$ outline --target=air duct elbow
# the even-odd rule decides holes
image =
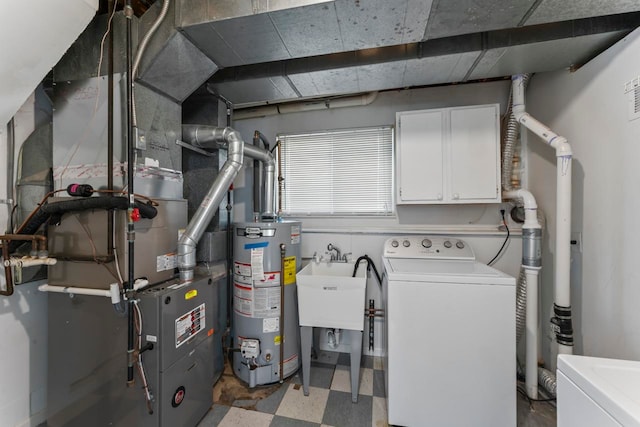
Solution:
[[[178,266],[181,282],[187,282],[193,280],[196,261],[196,248],[197,244],[233,181],[243,165],[243,155],[244,143],[239,133],[231,128],[216,128],[204,126],[188,126],[185,133],[185,127],[183,127],[183,136],[189,136],[191,144],[195,141],[200,144],[223,144],[228,150],[227,159],[207,194],[198,208],[178,242]]]

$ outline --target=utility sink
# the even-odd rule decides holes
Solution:
[[[364,330],[364,316],[366,285],[366,263],[362,263],[359,268],[356,277],[352,277],[355,264],[351,262],[316,262],[312,261],[296,274],[298,295],[299,322],[300,326],[336,328],[360,331]]]

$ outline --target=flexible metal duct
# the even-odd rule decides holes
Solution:
[[[502,160],[502,185],[504,190],[507,191],[513,190],[513,186],[511,181],[513,172],[513,157],[519,129],[519,124],[513,112],[513,90],[511,90],[508,103],[508,108],[505,114],[507,118],[507,123],[505,129],[505,136],[503,141]],[[530,76],[529,74],[523,74],[523,80],[524,90],[528,84]]]
[[[216,210],[221,202],[233,180],[242,167],[244,142],[239,133],[231,128],[201,127],[202,140],[198,138],[198,131],[200,127],[196,127],[188,127],[185,133],[195,137],[196,144],[200,145],[204,141],[222,148],[226,148],[228,152],[227,159],[207,194],[178,242],[178,266],[181,282],[193,280],[196,261],[196,246],[207,226],[215,214]]]

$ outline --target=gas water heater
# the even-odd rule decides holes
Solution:
[[[299,332],[297,302],[296,274],[300,267],[300,256],[301,222],[250,222],[235,224],[234,239],[233,292],[233,326],[235,339],[234,344],[233,368],[236,375],[251,387],[280,381],[296,372],[300,365],[299,350]]]

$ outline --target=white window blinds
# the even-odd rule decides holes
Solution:
[[[282,170],[284,179],[282,197],[283,213],[287,215],[306,214],[387,214],[393,213],[393,127],[383,127],[329,131],[300,134],[285,134],[277,136],[281,144]]]

